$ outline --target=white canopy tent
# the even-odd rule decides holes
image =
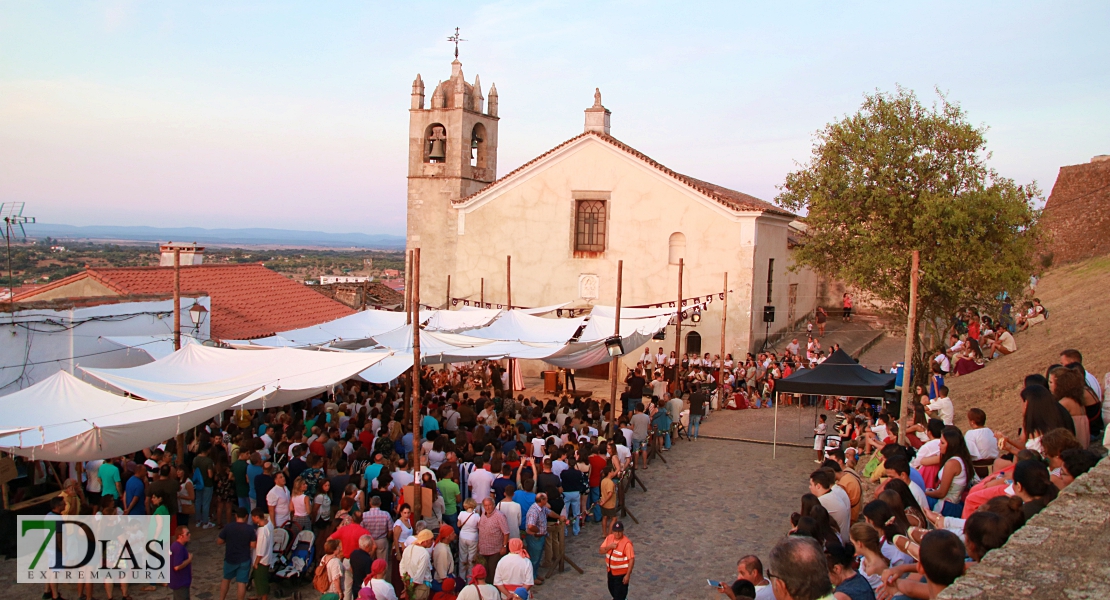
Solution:
[[[493,319],[498,317],[503,311],[498,309],[486,309],[474,308],[470,310],[469,306],[466,310],[437,310],[428,320],[424,330],[431,331],[455,332],[487,326]]]
[[[149,400],[170,401],[223,397],[230,394],[250,393],[240,405],[252,409],[286,405],[315,396],[363,371],[392,354],[389,350],[361,352],[325,352],[287,348],[248,351],[190,345],[164,359],[136,367],[121,369],[82,369],[89,375],[115,388]]]
[[[90,385],[62,370],[35,385],[0,398],[0,450],[38,460],[63,461],[82,461],[115,457],[134,452],[155,445],[204,422],[235,404],[251,392],[250,390],[214,398],[167,403],[144,401],[113,394]]]
[[[627,319],[638,319],[655,317],[663,315],[674,315],[678,310],[672,307],[652,308],[639,308],[621,307],[621,314],[622,320]],[[605,317],[611,319],[615,318],[615,306],[594,306],[591,311],[591,316]]]

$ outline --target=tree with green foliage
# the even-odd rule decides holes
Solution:
[[[1001,292],[1020,292],[1033,268],[1035,249],[1041,235],[1034,200],[1041,196],[1035,182],[1022,186],[987,167],[985,128],[971,125],[961,107],[940,95],[933,107],[923,105],[913,92],[900,88],[894,93],[878,92],[867,97],[857,113],[830,124],[817,134],[810,161],[787,176],[776,202],[788,209],[806,212],[804,242],[794,249],[795,263],[842,281],[869,294],[889,315],[906,323],[912,250],[920,250],[921,262],[917,316],[918,347],[925,351],[920,335],[929,333],[943,344],[946,326],[962,306],[994,307]]]

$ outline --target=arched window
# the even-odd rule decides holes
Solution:
[[[487,164],[487,154],[486,131],[482,123],[477,123],[472,130],[470,155],[471,159],[470,163],[472,167],[482,168],[486,168]]]
[[[425,132],[423,151],[424,152],[423,161],[431,163],[443,163],[446,159],[446,149],[447,137],[445,128],[442,124],[434,123],[428,126]]]
[[[686,334],[686,354],[701,355],[701,337],[699,333],[695,331],[691,331]]]
[[[669,242],[669,263],[675,265],[679,264],[680,259],[684,259],[686,247],[686,236],[680,232],[675,232],[670,235]]]

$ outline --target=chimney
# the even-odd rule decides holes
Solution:
[[[610,120],[611,112],[601,104],[601,94],[598,88],[595,88],[594,101],[594,105],[585,110],[585,119],[584,132],[588,133],[591,132],[601,133],[606,135],[610,135]]]
[[[204,247],[197,246],[196,242],[190,243],[176,243],[171,241],[160,245],[160,266],[166,267],[167,266],[172,267],[174,264],[174,250],[180,250],[180,262],[181,266],[200,265],[203,263]]]
[[[1097,155],[1093,157],[1090,162],[1093,163],[1101,162],[1110,161],[1110,155]]]

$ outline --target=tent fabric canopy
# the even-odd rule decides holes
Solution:
[[[401,312],[378,310],[365,310],[358,313],[302,329],[280,332],[270,337],[235,343],[277,347],[320,345],[339,340],[347,340],[364,339],[396,329],[406,324],[406,314]],[[421,323],[433,316],[433,311],[422,310],[420,314]]]
[[[792,393],[837,396],[844,396],[882,398],[885,391],[893,386],[895,375],[873,372],[858,364],[843,350],[838,350],[813,369],[804,369],[776,382],[774,390],[778,393]]]
[[[530,315],[521,311],[506,311],[487,326],[466,332],[470,336],[493,340],[514,341],[537,343],[553,343],[564,344],[574,336],[580,326],[585,322],[585,318],[551,319]]]
[[[476,308],[472,310],[437,310],[428,320],[425,330],[449,332],[456,332],[486,326],[504,311],[497,309],[480,309]]]
[[[249,394],[240,405],[252,409],[286,405],[312,397],[368,368],[390,355],[391,351],[341,352],[280,348],[250,351],[189,345],[168,357],[145,365],[121,369],[82,369],[88,374],[118,389],[149,400],[172,401],[221,397],[231,394]]]
[[[204,422],[240,401],[245,394],[237,393],[217,398],[169,403],[138,400],[107,392],[82,381],[63,370],[34,385],[0,398],[0,448],[18,455],[40,460],[63,461],[83,461],[121,456],[155,445]]]

